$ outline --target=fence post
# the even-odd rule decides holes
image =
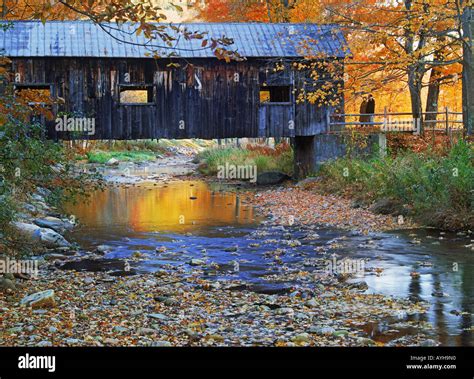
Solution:
[[[329,109],[326,109],[326,119],[327,127],[327,131],[329,134],[331,130],[330,117],[330,113]]]
[[[446,105],[445,110],[445,116],[446,120],[445,121],[446,133],[448,136],[449,132],[449,109]]]
[[[386,105],[384,108],[384,118],[383,127],[383,131],[387,131],[387,125],[388,127],[387,123],[388,119],[387,121],[387,116],[388,110]]]
[[[421,118],[416,118],[415,120],[414,118],[415,126],[414,135],[420,135],[421,131]]]

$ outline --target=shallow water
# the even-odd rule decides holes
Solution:
[[[191,272],[190,259],[201,259],[219,264],[217,269],[205,269],[203,275],[212,279],[237,279],[245,281],[252,289],[269,293],[288,290],[297,287],[297,282],[271,282],[265,276],[284,272],[282,268],[309,270],[314,269],[305,263],[309,258],[331,259],[332,252],[338,255],[337,259],[348,257],[359,263],[364,258],[364,271],[359,279],[367,282],[370,292],[428,301],[431,305],[429,312],[418,318],[433,324],[433,332],[444,345],[474,346],[473,327],[474,315],[474,251],[464,246],[472,243],[467,237],[439,233],[434,230],[423,230],[383,233],[366,236],[356,233],[321,227],[311,231],[300,228],[263,227],[244,194],[228,192],[228,188],[217,184],[209,185],[200,181],[171,181],[164,184],[140,184],[110,188],[103,192],[96,192],[89,201],[68,207],[68,211],[76,216],[82,225],[70,237],[89,250],[101,244],[111,245],[111,251],[105,258],[128,258],[137,250],[147,255],[145,260],[132,264],[137,271],[154,271],[168,266]],[[387,324],[369,325],[365,329],[374,339],[389,340],[399,336],[386,334]],[[267,254],[277,249],[284,250],[277,261]],[[313,233],[319,234],[315,240],[307,237]],[[293,240],[301,241],[301,246],[294,246]],[[417,330],[404,330],[405,335]],[[409,275],[416,270],[420,276]],[[415,238],[421,243],[412,243]],[[235,270],[237,261],[240,270]]]

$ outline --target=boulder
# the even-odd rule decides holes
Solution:
[[[119,164],[119,160],[115,159],[117,158],[112,158],[110,159],[106,162],[107,167],[108,166],[118,166]]]
[[[17,289],[14,282],[10,279],[4,278],[0,278],[0,291],[5,292],[9,290],[14,291]]]
[[[407,215],[407,211],[405,207],[397,201],[392,199],[385,198],[377,201],[371,206],[370,211],[377,214],[388,215]]]
[[[63,237],[63,236],[56,232],[50,229],[42,228],[41,229],[39,233],[40,233],[40,240],[42,243],[44,245],[51,248],[58,247],[68,247],[72,245]]]
[[[95,252],[99,254],[106,254],[112,250],[112,247],[108,245],[100,245],[96,247]]]
[[[289,176],[281,172],[277,171],[269,171],[257,175],[257,181],[256,181],[258,185],[272,185],[279,184],[287,180],[291,179]]]
[[[31,196],[32,199],[38,202],[42,202],[43,203],[45,202],[45,198],[41,195],[37,193],[33,193]]]
[[[38,225],[25,223],[21,222],[14,222],[13,226],[22,234],[33,241],[39,242],[47,247],[51,248],[60,247],[67,247],[72,246],[63,236],[51,229],[39,227]]]
[[[20,301],[20,305],[29,306],[34,309],[41,309],[53,307],[56,305],[54,291],[52,290],[47,290],[45,291],[39,292],[29,295],[25,297]]]
[[[203,260],[199,259],[193,259],[188,263],[192,266],[201,266],[206,264],[207,263]]]
[[[73,224],[68,221],[65,221],[55,217],[46,217],[42,218],[38,218],[33,221],[36,225],[43,228],[47,228],[52,229],[58,233],[63,233],[67,230],[71,230],[74,226]]]

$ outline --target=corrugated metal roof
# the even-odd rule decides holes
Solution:
[[[170,35],[181,38],[170,48],[160,39],[151,40],[135,34],[136,24],[129,23],[121,24],[109,23],[98,25],[88,21],[49,21],[44,24],[36,21],[14,21],[7,31],[0,30],[0,48],[5,56],[16,57],[89,57],[112,58],[143,58],[155,52],[162,56],[168,56],[171,52],[186,58],[205,58],[214,56],[210,49],[201,47],[202,41],[198,39],[186,40],[182,36],[171,29],[168,24],[162,24]],[[344,38],[337,26],[312,24],[254,23],[183,23],[175,25],[193,32],[207,32],[209,37],[219,38],[224,35],[235,42],[226,49],[236,50],[244,57],[294,57],[311,56],[323,54],[334,57],[342,57],[346,55]]]

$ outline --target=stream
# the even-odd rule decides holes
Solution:
[[[210,184],[197,180],[170,180],[154,183],[138,183],[109,187],[105,191],[93,193],[90,200],[67,206],[67,210],[79,220],[80,225],[69,236],[85,249],[94,250],[99,244],[111,247],[105,258],[129,259],[138,250],[146,259],[130,262],[137,272],[151,272],[162,269],[191,270],[192,259],[207,262],[202,274],[213,280],[238,279],[248,284],[249,289],[266,293],[276,293],[288,291],[298,285],[297,281],[281,281],[268,279],[289,270],[311,270],[331,258],[333,253],[339,258],[363,259],[365,263],[363,275],[354,280],[364,280],[368,286],[367,292],[425,301],[430,304],[429,312],[415,317],[433,325],[432,333],[443,345],[460,346],[474,346],[473,328],[474,314],[474,252],[465,245],[473,244],[467,236],[439,232],[431,229],[422,229],[365,235],[354,232],[315,226],[311,228],[274,226],[266,219],[258,215],[244,194],[240,194],[219,183]],[[385,342],[404,334],[417,332],[403,326],[395,336],[383,322],[375,325],[368,324],[364,327],[371,337]],[[319,263],[313,264],[315,259],[319,259]]]

